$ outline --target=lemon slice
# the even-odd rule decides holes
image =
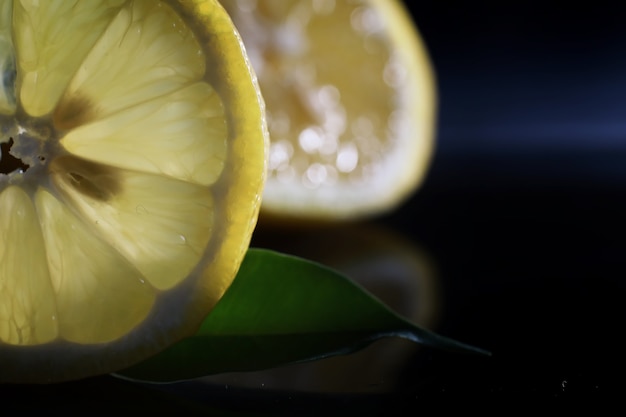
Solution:
[[[262,217],[276,219],[344,220],[375,216],[396,208],[420,186],[427,172],[433,151],[436,98],[434,74],[425,45],[410,16],[398,0],[221,0],[240,32],[253,66],[256,71],[267,108],[268,126],[270,132],[269,173],[263,197]]]
[[[256,223],[265,176],[268,139],[260,93],[238,34],[228,16],[217,0],[21,0],[0,2],[0,242],[0,382],[47,382],[73,379],[120,370],[194,332],[234,279]]]

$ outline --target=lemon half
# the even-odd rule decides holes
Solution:
[[[269,171],[263,198],[262,217],[274,220],[349,220],[380,215],[398,207],[420,187],[428,171],[434,148],[436,105],[436,89],[434,71],[426,46],[411,16],[399,0],[221,0],[239,30],[257,75],[267,108],[268,126],[270,132]]]
[[[228,15],[216,0],[18,0],[0,2],[0,150],[0,382],[47,382],[74,379],[118,370],[158,351],[193,332],[232,282],[247,248],[256,223],[265,176],[268,141],[262,99],[239,36]]]

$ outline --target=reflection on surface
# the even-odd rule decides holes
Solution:
[[[369,224],[352,224],[339,226],[290,230],[258,227],[251,246],[272,249],[322,263],[341,272],[356,282],[396,312],[425,328],[433,329],[438,319],[441,303],[435,264],[428,253],[419,245],[388,229]],[[364,349],[346,356],[340,356],[258,372],[222,374],[203,378],[203,382],[232,387],[273,389],[280,390],[315,392],[385,392],[393,390],[405,364],[419,348],[418,344],[402,339],[389,338],[377,341]]]

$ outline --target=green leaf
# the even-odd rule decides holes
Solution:
[[[453,340],[421,328],[396,314],[356,284],[336,271],[315,262],[269,250],[250,248],[232,285],[193,337],[183,340],[161,353],[117,374],[121,377],[150,382],[169,382],[189,379],[224,372],[261,370],[297,362],[316,360],[333,355],[351,353],[383,337],[402,337],[424,345],[465,353],[490,354],[485,351]]]

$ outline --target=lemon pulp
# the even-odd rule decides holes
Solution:
[[[226,13],[215,0],[157,1],[153,0],[49,1],[24,0],[0,2],[0,145],[0,358],[3,364],[0,380],[59,380],[115,370],[140,359],[191,333],[228,287],[242,259],[255,224],[264,179],[267,138],[260,95],[238,35]]]

